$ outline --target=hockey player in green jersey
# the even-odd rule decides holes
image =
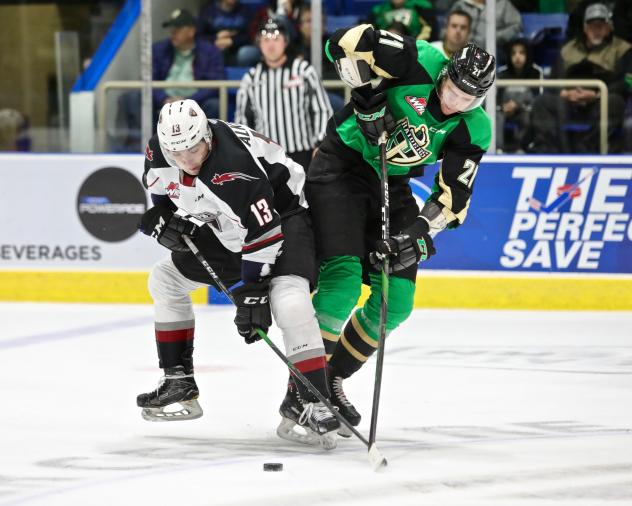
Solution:
[[[437,50],[425,42],[375,29],[369,24],[336,31],[326,45],[327,56],[333,61],[342,80],[353,88],[351,102],[329,120],[326,136],[309,168],[306,191],[312,214],[317,248],[321,261],[318,289],[313,299],[329,363],[329,379],[333,402],[353,425],[360,423],[360,415],[344,393],[341,382],[360,369],[377,347],[380,309],[381,281],[379,272],[381,255],[390,255],[390,280],[386,329],[388,334],[404,321],[412,312],[418,263],[435,254],[432,237],[446,228],[456,228],[465,220],[479,163],[490,144],[491,124],[481,105],[495,78],[495,58],[473,44],[468,45],[448,60]],[[381,241],[379,138],[383,131],[387,132],[387,165],[389,177],[390,219],[391,239]],[[423,175],[425,165],[432,164],[441,159],[432,193],[420,212],[409,186],[409,178]],[[364,306],[354,311],[363,281],[371,286],[370,296]]]

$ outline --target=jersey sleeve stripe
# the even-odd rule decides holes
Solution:
[[[283,236],[282,231],[272,236],[258,241],[245,244],[242,248],[242,253],[251,253],[262,249],[266,247],[279,241],[283,240]]]

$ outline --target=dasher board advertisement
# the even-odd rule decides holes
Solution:
[[[575,157],[571,156],[486,156],[478,168],[473,186],[473,195],[465,223],[453,230],[446,230],[437,235],[435,243],[437,254],[421,265],[421,269],[452,269],[521,272],[584,273],[632,273],[632,157],[618,156]],[[425,177],[410,181],[415,193],[423,201],[432,190],[435,168],[428,169]]]
[[[0,168],[2,219],[2,234],[0,238],[0,269],[30,269],[149,270],[152,264],[169,253],[152,239],[138,232],[138,223],[151,202],[141,182],[144,164],[142,155],[53,155],[8,154],[0,156]]]

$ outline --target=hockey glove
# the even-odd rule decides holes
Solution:
[[[432,239],[429,235],[429,226],[427,221],[423,218],[417,218],[413,225],[409,227],[400,234],[393,236],[386,240],[379,240],[376,244],[376,251],[370,254],[370,262],[375,268],[380,269],[381,262],[385,255],[389,255],[392,257],[389,266],[389,273],[396,273],[426,260],[436,253]]]
[[[159,244],[173,251],[185,252],[190,250],[182,238],[182,235],[187,235],[191,237],[195,237],[199,229],[196,225],[184,218],[175,214],[166,206],[158,205],[151,208],[143,214],[138,228],[145,234],[156,238]]]
[[[367,98],[365,95],[367,90],[364,88],[351,91],[351,99],[356,115],[356,121],[369,143],[376,145],[381,134],[385,131],[390,135],[395,129],[395,122],[391,114],[389,106],[386,100],[386,94],[383,92],[372,94]]]
[[[237,307],[236,315],[234,322],[237,327],[239,333],[244,339],[247,344],[251,344],[261,339],[255,329],[260,329],[267,333],[272,321],[269,300],[269,278],[259,283],[247,283],[231,291]]]

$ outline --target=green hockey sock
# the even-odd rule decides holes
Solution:
[[[336,373],[346,378],[355,373],[364,364],[377,348],[378,342],[381,299],[381,279],[378,273],[372,274],[370,276],[372,284],[370,296],[363,308],[356,310],[344,329],[340,342],[330,360],[331,367],[335,369]],[[386,328],[387,334],[408,318],[413,308],[415,285],[412,281],[392,276],[389,281],[389,289],[387,323]]]
[[[324,343],[327,356],[329,358],[337,345],[342,327],[357,303],[361,291],[362,277],[362,267],[358,257],[348,256],[337,256],[326,259],[321,265],[317,292],[313,298],[313,302]]]

